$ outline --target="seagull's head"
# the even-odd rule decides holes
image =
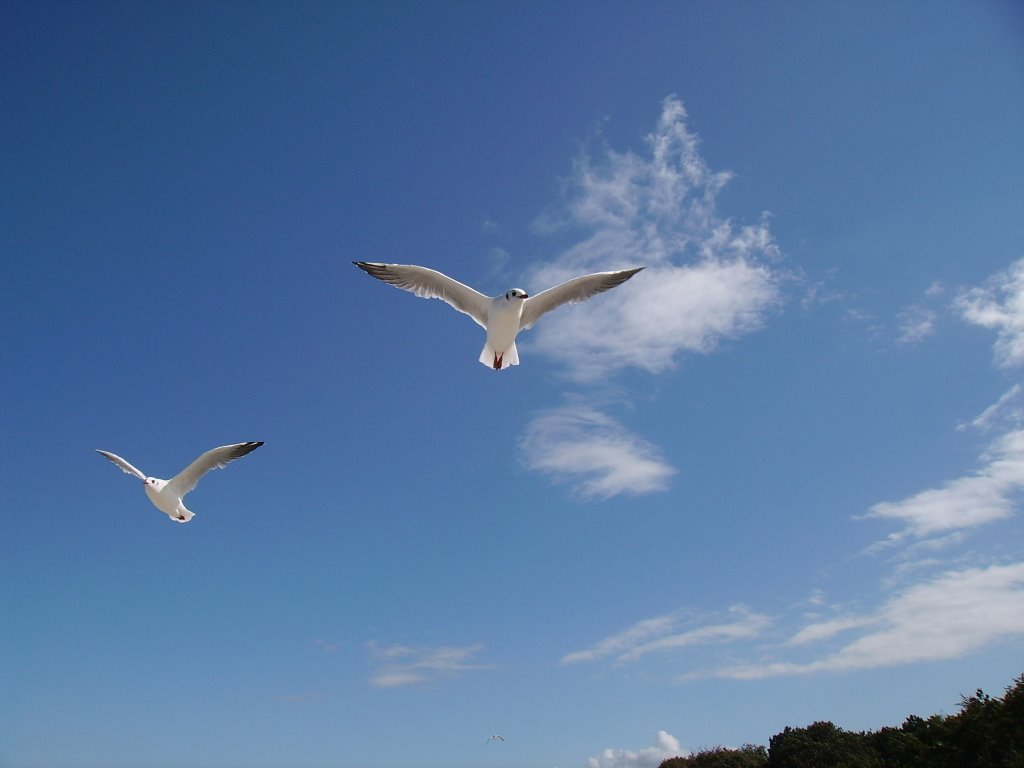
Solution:
[[[143,481],[144,486],[148,487],[157,488],[158,486],[158,482],[157,478],[151,477],[146,477]]]
[[[525,290],[518,288],[511,288],[505,295],[506,300],[510,301],[517,300],[523,300],[529,297]]]

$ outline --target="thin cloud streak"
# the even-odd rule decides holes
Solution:
[[[699,629],[672,635],[637,647],[618,657],[617,661],[622,662],[634,661],[650,653],[669,651],[695,645],[719,644],[757,637],[771,622],[767,616],[752,614],[737,622],[706,626]]]
[[[666,490],[675,470],[664,461],[656,447],[625,429],[621,424],[591,407],[574,405],[549,410],[534,418],[527,426],[519,446],[523,463],[528,469],[546,474],[556,482],[572,482],[577,495],[584,499],[606,499],[619,494],[641,494]]]
[[[925,490],[899,502],[882,502],[873,506],[866,516],[899,520],[906,525],[906,530],[890,535],[887,543],[898,543],[908,536],[924,537],[983,525],[1009,516],[1013,509],[1012,493],[1024,486],[1024,430],[1014,430],[994,441],[989,450],[982,458],[987,463],[973,474],[950,481],[940,488]]]
[[[995,423],[1000,422],[1004,423],[1008,422],[1019,423],[1021,419],[1021,410],[1017,407],[1010,407],[1024,389],[1020,384],[1015,384],[996,401],[997,402],[989,406],[970,422],[957,425],[957,430],[962,431],[970,427],[983,431],[990,429]]]
[[[593,661],[626,651],[647,642],[648,638],[660,636],[670,631],[677,622],[677,618],[670,614],[641,621],[622,632],[608,637],[589,649],[566,654],[561,660],[561,664],[570,664]]]
[[[384,664],[371,678],[370,682],[374,687],[389,688],[425,683],[456,676],[466,671],[492,669],[493,665],[468,663],[470,659],[475,656],[484,648],[481,644],[458,647],[445,646],[417,648],[399,645],[383,647],[371,641],[367,647],[375,659]]]
[[[626,663],[633,662],[651,653],[672,651],[695,645],[715,645],[756,638],[772,623],[769,617],[752,612],[744,606],[735,606],[728,610],[733,619],[682,631],[683,617],[680,613],[668,614],[639,622],[620,633],[610,636],[588,649],[567,654],[561,660],[562,664],[596,661],[613,656],[616,663]]]
[[[828,639],[840,632],[860,628],[870,629],[832,654],[811,662],[773,662],[732,666],[685,676],[683,681],[704,677],[713,677],[748,680],[831,671],[850,671],[959,658],[995,643],[1024,635],[1024,562],[947,572],[929,581],[916,585],[893,597],[874,614],[841,618],[805,627],[789,643],[801,644]]]

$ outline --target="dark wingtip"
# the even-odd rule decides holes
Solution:
[[[239,445],[232,454],[232,458],[239,458],[248,454],[264,444],[264,441],[248,441]]]
[[[386,264],[382,263],[359,261],[354,261],[353,264],[370,275],[379,278],[386,273]]]

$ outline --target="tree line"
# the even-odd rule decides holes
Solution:
[[[827,721],[816,722],[806,727],[785,729],[771,738],[768,747],[748,744],[738,749],[718,748],[704,750],[686,757],[673,757],[661,763],[660,768],[1024,768],[1024,675],[1020,675],[1001,697],[993,697],[978,689],[972,696],[962,696],[958,713],[951,715],[933,715],[926,719],[911,714],[900,727],[884,727],[877,731],[856,732],[844,730]]]

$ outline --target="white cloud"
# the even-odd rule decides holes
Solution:
[[[771,622],[767,616],[752,613],[743,607],[735,607],[729,611],[738,617],[732,621],[704,626],[696,629],[676,633],[638,645],[619,656],[617,660],[623,662],[634,661],[649,653],[670,651],[690,646],[727,643],[743,639],[752,639],[760,635]]]
[[[918,305],[913,305],[899,313],[898,318],[900,329],[900,334],[897,339],[897,343],[910,345],[919,343],[934,333],[936,328],[937,314],[934,310]]]
[[[529,423],[520,442],[522,461],[529,469],[545,473],[556,480],[572,482],[578,495],[584,498],[607,498],[620,494],[639,494],[665,490],[675,470],[664,461],[654,446],[626,430],[621,424],[593,408],[586,406],[567,406],[544,412]]]
[[[800,644],[826,640],[843,631],[864,628],[868,630],[835,652],[810,662],[773,662],[735,666],[689,675],[687,679],[709,676],[737,679],[754,679],[828,671],[847,671],[960,658],[997,642],[1024,635],[1024,562],[946,572],[931,580],[913,586],[893,597],[874,614],[841,618],[806,626],[789,643]]]
[[[1012,494],[1024,486],[1024,430],[1015,430],[1004,435],[992,444],[989,450],[982,458],[986,465],[973,474],[950,481],[940,488],[925,490],[899,502],[883,502],[873,506],[866,516],[896,519],[906,524],[905,531],[890,536],[889,542],[897,542],[909,535],[921,537],[978,526],[1009,516],[1013,508]]]
[[[663,635],[671,630],[678,620],[674,615],[670,614],[641,621],[624,631],[608,637],[589,649],[570,653],[564,656],[561,661],[565,664],[594,661],[629,650],[639,645],[647,642],[650,638]]]
[[[690,752],[682,749],[678,740],[670,734],[663,730],[659,730],[653,746],[636,751],[625,749],[615,749],[607,748],[602,751],[600,755],[587,758],[587,768],[657,768],[663,761],[673,757],[681,756],[686,757]]]
[[[1013,407],[1013,403],[1024,389],[1020,384],[1015,384],[997,400],[997,402],[989,406],[970,422],[957,425],[957,429],[962,431],[969,427],[984,431],[990,428],[999,418],[1004,422],[1019,422],[1022,416],[1020,408]]]
[[[446,646],[417,648],[399,645],[382,647],[371,641],[367,646],[374,658],[383,663],[370,680],[373,686],[385,688],[430,682],[438,679],[456,676],[463,671],[490,669],[493,665],[473,664],[468,661],[483,649],[482,645],[455,647]]]
[[[1004,367],[1017,366],[1024,362],[1024,258],[1012,264],[1009,269],[990,278],[984,286],[961,291],[954,300],[954,306],[968,322],[996,330],[995,356],[997,364]]]
[[[754,639],[770,624],[770,619],[764,615],[753,613],[743,606],[735,606],[729,609],[729,619],[690,629],[683,629],[684,619],[680,613],[668,614],[639,622],[626,630],[606,638],[590,648],[565,655],[561,660],[563,664],[594,661],[614,656],[617,663],[633,662],[650,653],[671,651],[690,646],[728,643],[743,639]]]
[[[548,287],[585,272],[639,266],[648,268],[622,286],[591,301],[550,315],[537,327],[532,346],[566,363],[570,377],[582,381],[595,380],[618,368],[637,367],[655,374],[673,367],[678,352],[711,352],[721,340],[735,337],[761,327],[768,312],[780,302],[779,277],[770,264],[779,257],[765,215],[757,224],[740,226],[716,213],[715,198],[731,175],[709,170],[698,150],[698,138],[688,129],[686,111],[678,98],[666,98],[656,131],[648,138],[649,154],[643,157],[606,148],[598,158],[584,157],[576,162],[562,224],[584,230],[588,236],[533,272],[528,287]]]
[[[903,345],[916,345],[935,333],[938,323],[939,313],[927,304],[936,302],[944,293],[945,289],[940,282],[934,281],[924,290],[924,300],[913,304],[898,313],[897,318],[899,333],[896,342]]]
[[[786,643],[790,645],[799,645],[822,641],[846,631],[864,626],[867,621],[861,617],[841,617],[811,624],[803,628]]]

